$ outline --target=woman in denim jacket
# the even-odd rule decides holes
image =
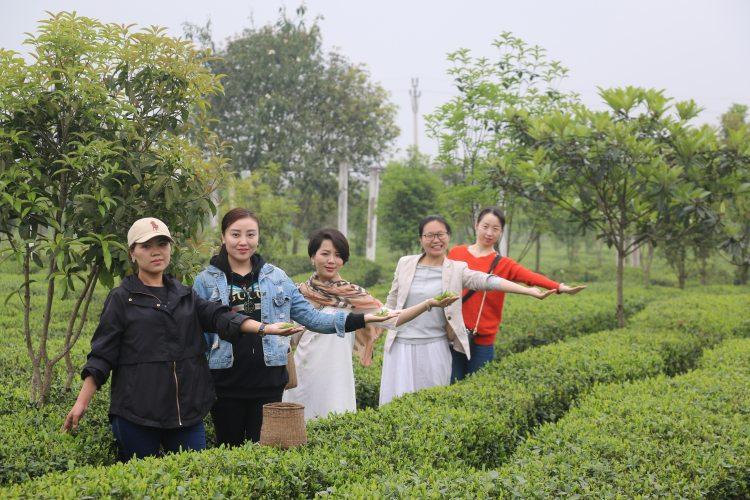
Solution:
[[[165,271],[170,264],[173,240],[168,228],[162,221],[152,216],[134,222],[127,234],[129,253],[136,269],[136,274],[125,277],[120,285],[111,291],[105,302],[81,376],[84,381],[75,404],[66,417],[62,430],[75,430],[97,390],[112,378],[109,414],[112,430],[117,442],[119,459],[125,461],[134,456],[138,458],[181,450],[203,450],[206,444],[203,420],[215,400],[209,369],[204,355],[205,345],[202,333],[207,329],[217,330],[225,339],[253,336],[262,330],[267,334],[289,335],[303,330],[280,323],[266,326],[219,303],[206,301]]]
[[[295,321],[311,330],[343,337],[345,332],[363,328],[366,323],[383,321],[395,317],[395,313],[381,317],[373,314],[344,313],[324,314],[312,307],[282,270],[265,262],[256,251],[259,239],[259,225],[257,217],[247,209],[235,208],[226,213],[222,220],[222,246],[220,252],[211,259],[210,265],[197,276],[193,288],[200,297],[227,305],[236,311],[264,324]],[[209,348],[208,357],[217,397],[211,413],[216,431],[217,444],[239,445],[248,440],[258,442],[262,420],[263,404],[281,401],[284,388],[288,380],[286,364],[290,338],[270,336],[246,336],[228,343],[213,333],[205,333]]]

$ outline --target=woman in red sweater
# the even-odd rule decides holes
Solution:
[[[500,238],[505,224],[505,217],[502,211],[496,208],[485,208],[479,214],[476,225],[476,242],[472,245],[460,245],[451,249],[448,255],[448,259],[466,262],[471,270],[490,272],[502,278],[548,289],[555,289],[559,293],[576,294],[586,286],[570,287],[562,283],[558,283],[540,274],[532,272],[508,257],[501,257],[493,248]],[[470,334],[470,357],[463,353],[452,350],[452,382],[459,380],[476,371],[494,358],[494,342],[502,317],[505,293],[494,291],[473,293],[465,289],[462,312],[465,325]]]

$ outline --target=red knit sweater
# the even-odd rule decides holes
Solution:
[[[496,333],[502,320],[502,313],[505,296],[505,292],[487,292],[487,293],[475,340],[476,344],[483,345],[490,345],[494,344]],[[542,275],[527,269],[510,258],[504,257],[499,260],[495,268],[494,274],[507,280],[550,289],[557,289],[560,284]],[[478,271],[487,272],[496,255],[495,253],[481,257],[476,257],[471,254],[466,245],[460,245],[451,249],[448,255],[448,259],[467,262],[469,269]],[[478,291],[463,304],[462,311],[464,322],[467,328],[474,329],[482,300],[483,292]]]

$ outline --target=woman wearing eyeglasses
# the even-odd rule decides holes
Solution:
[[[461,303],[457,301],[443,309],[427,307],[428,311],[410,322],[390,331],[386,339],[379,400],[380,406],[403,394],[434,386],[449,385],[452,361],[450,348],[470,356],[469,340],[462,316]],[[470,270],[465,262],[452,261],[446,257],[451,232],[449,223],[441,216],[433,215],[422,220],[419,226],[419,238],[423,253],[402,257],[398,262],[386,304],[387,309],[404,309],[447,292],[459,296],[464,288],[475,290],[490,290],[521,294],[543,299],[555,290],[541,291],[532,287],[526,287],[484,272]]]

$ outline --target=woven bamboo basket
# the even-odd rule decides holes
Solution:
[[[306,444],[307,440],[304,416],[304,405],[298,403],[280,402],[263,404],[263,421],[260,436],[260,445],[274,446],[286,449]]]

